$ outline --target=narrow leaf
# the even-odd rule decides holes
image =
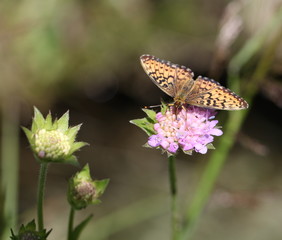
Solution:
[[[146,132],[146,134],[150,136],[151,135],[155,134],[154,127],[153,123],[149,122],[149,119],[147,118],[143,118],[141,119],[135,119],[130,121],[130,123],[131,123],[142,129],[142,130]]]
[[[109,183],[110,179],[105,179],[101,180],[97,180],[95,181],[95,185],[99,193],[99,195],[104,193],[105,189],[106,191],[107,186]]]
[[[62,130],[62,131],[66,131],[68,129],[69,123],[69,111],[67,111],[61,118],[57,120],[58,128]]]
[[[65,162],[63,163],[67,163],[77,167],[79,167],[79,163],[76,156],[72,155],[63,161]]]
[[[45,128],[49,130],[52,128],[52,119],[51,112],[49,112],[45,120]]]
[[[88,143],[84,142],[74,142],[72,145],[70,152],[71,155],[73,152],[74,152],[87,145],[90,145]]]
[[[79,239],[79,235],[80,235],[82,231],[86,226],[93,216],[94,215],[91,215],[89,216],[77,226],[76,226],[71,235],[71,238],[69,239],[73,240],[77,240]]]
[[[72,141],[74,141],[77,134],[82,124],[79,124],[79,125],[69,128],[66,133]]]
[[[142,110],[145,112],[150,119],[154,120],[155,123],[156,116],[156,112],[150,109],[147,109],[143,108]]]
[[[32,132],[36,132],[37,129],[42,128],[44,127],[45,121],[44,117],[43,116],[39,110],[35,107],[34,108],[34,116],[32,125],[31,130]]]
[[[27,138],[30,143],[33,135],[33,134],[30,130],[24,127],[22,127],[23,130],[26,135]]]

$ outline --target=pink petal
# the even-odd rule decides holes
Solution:
[[[160,145],[165,149],[167,149],[169,146],[169,142],[165,140],[162,140],[161,144]]]
[[[208,149],[207,148],[205,145],[203,148],[199,150],[199,153],[204,154],[206,154]]]
[[[223,133],[223,131],[217,128],[215,128],[211,130],[210,133],[211,134],[217,136],[221,136]]]
[[[150,136],[148,140],[148,144],[152,147],[158,147],[160,144],[162,140],[158,135],[153,135],[151,136]]]
[[[172,153],[176,153],[176,151],[177,151],[179,147],[177,143],[173,142],[175,143],[171,143],[168,148],[167,150]]]

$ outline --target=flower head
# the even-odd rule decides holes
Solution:
[[[50,229],[47,233],[45,229],[41,231],[36,231],[36,225],[34,220],[33,220],[30,222],[26,225],[27,226],[21,225],[18,235],[14,235],[14,233],[11,229],[12,236],[10,238],[13,240],[24,240],[22,239],[29,240],[46,240],[51,231]]]
[[[83,169],[70,179],[69,183],[68,192],[68,200],[72,207],[77,210],[82,209],[86,207],[90,204],[96,204],[101,202],[98,198],[102,195],[106,188],[108,184],[109,180],[107,179],[101,180],[97,180],[93,181],[90,175],[89,165],[86,165]]]
[[[218,121],[214,119],[216,113],[214,110],[192,106],[183,105],[182,108],[175,109],[177,108],[163,106],[161,112],[159,112],[154,116],[150,112],[151,118],[147,112],[153,110],[146,110],[148,117],[144,119],[134,120],[132,122],[147,132],[149,136],[147,146],[155,148],[161,148],[169,154],[175,154],[180,149],[182,149],[184,153],[190,154],[194,151],[203,154],[207,152],[208,148],[213,148],[212,143],[214,139],[214,136],[220,136],[223,132],[216,126]],[[145,125],[147,129],[143,129]],[[151,121],[151,128],[149,126]]]
[[[52,122],[52,118],[50,112],[45,119],[41,114],[38,109],[34,108],[34,118],[32,124],[31,130],[23,127],[24,132],[25,132],[35,156],[39,161],[46,162],[63,162],[75,164],[77,163],[77,158],[72,154],[79,149],[88,144],[83,142],[75,142],[75,138],[79,130],[81,125],[69,128],[68,124],[69,120],[69,116],[68,111],[59,119]]]

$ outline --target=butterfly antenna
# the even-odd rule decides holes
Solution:
[[[144,107],[145,109],[149,109],[154,108],[161,107],[160,103],[159,105],[145,106]]]

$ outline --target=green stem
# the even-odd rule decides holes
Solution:
[[[74,219],[75,210],[71,207],[70,208],[70,212],[68,226],[68,238],[66,239],[71,240],[72,236],[73,227]]]
[[[15,227],[17,223],[18,207],[18,171],[19,165],[18,161],[19,143],[19,135],[18,118],[19,110],[17,101],[10,101],[10,99],[6,99],[2,98],[2,120],[1,151],[1,168],[0,179],[1,187],[0,185],[1,197],[3,194],[4,208],[4,216],[1,216],[0,217],[4,217],[4,221],[2,224],[0,219],[0,224],[2,228],[0,231],[0,239],[2,234],[4,240],[9,238],[10,229]],[[0,200],[0,204],[2,204],[2,197]]]
[[[40,231],[44,229],[43,210],[43,202],[45,189],[46,179],[47,175],[48,163],[41,163],[40,166],[39,180],[38,185],[37,200],[37,204],[38,230]]]
[[[174,156],[169,156],[168,160],[169,176],[170,184],[171,204],[171,223],[172,235],[172,239],[174,240],[178,239],[179,227],[178,217],[177,208],[177,191],[176,180],[175,161],[175,156],[173,155]]]

